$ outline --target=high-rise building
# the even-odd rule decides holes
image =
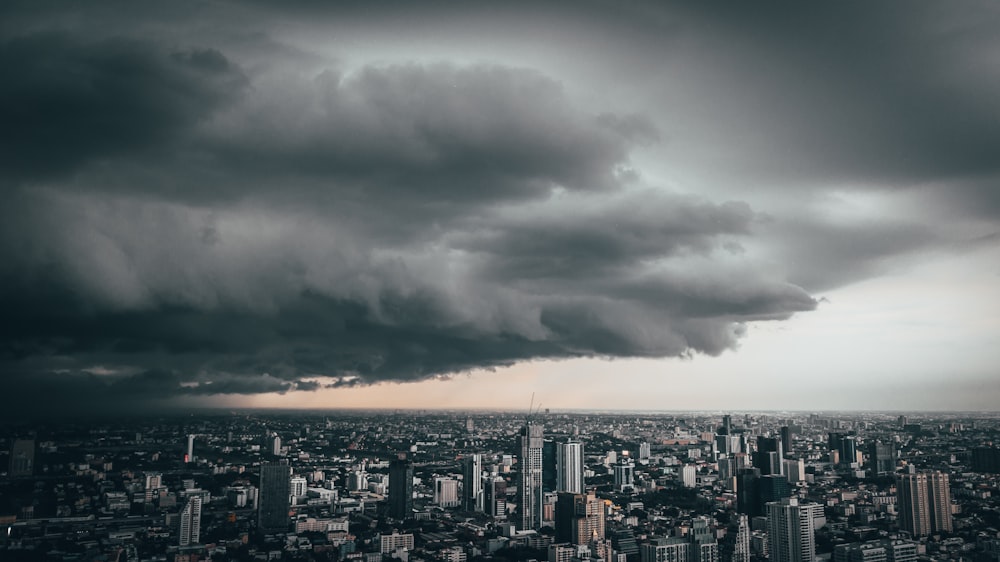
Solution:
[[[769,558],[770,562],[814,562],[816,558],[815,551],[815,537],[813,517],[813,508],[805,509],[805,505],[800,505],[796,498],[786,498],[778,502],[771,502],[766,505],[767,519],[767,537]]]
[[[763,515],[760,499],[760,470],[756,468],[742,468],[737,470],[736,481],[737,503],[737,509],[738,513],[745,514],[752,518],[758,516]]]
[[[286,460],[276,462],[265,462],[261,464],[260,473],[260,488],[258,494],[258,527],[265,533],[286,531],[289,525],[290,469]]]
[[[951,505],[948,474],[936,471],[897,475],[897,498],[900,527],[915,537],[925,536],[935,532],[952,530]]]
[[[568,542],[578,545],[587,545],[594,539],[603,540],[605,536],[604,502],[591,493],[586,494],[563,492],[559,492],[555,510],[555,529],[557,542]]]
[[[482,481],[482,456],[479,454],[470,454],[462,460],[463,474],[462,508],[467,511],[484,512],[484,498]]]
[[[783,453],[781,440],[778,438],[759,436],[757,439],[757,449],[753,456],[753,466],[759,469],[762,475],[782,474],[783,468],[782,463]]]
[[[761,506],[759,511],[764,512],[764,507],[767,503],[780,501],[780,500],[791,496],[791,489],[787,479],[783,476],[779,475],[766,475],[759,478],[759,490]]]
[[[280,457],[281,455],[282,442],[280,436],[275,433],[272,433],[268,441],[268,446],[269,452],[272,456],[276,457]]]
[[[458,489],[458,481],[450,477],[437,477],[434,481],[434,502],[441,507],[457,507],[460,503]]]
[[[848,435],[843,437],[840,443],[840,463],[846,466],[850,466],[857,463],[857,455],[858,449],[856,436]]]
[[[542,426],[536,423],[528,422],[522,429],[518,441],[520,472],[518,487],[520,520],[520,526],[521,530],[537,529],[541,527],[543,498],[542,475],[542,463],[544,434]]]
[[[505,517],[507,512],[506,501],[506,481],[501,477],[488,477],[485,479],[484,494],[484,502],[485,512],[489,515],[495,517]]]
[[[634,482],[635,464],[625,451],[616,463],[613,467],[614,481],[615,490],[621,492],[635,492]]]
[[[200,544],[200,529],[201,523],[202,501],[203,497],[200,495],[193,495],[188,498],[180,515],[179,546],[186,546]]]
[[[736,526],[736,532],[733,536],[731,548],[731,553],[728,562],[750,562],[751,553],[750,548],[750,531],[748,518],[745,514],[737,515]]]
[[[680,467],[678,471],[679,480],[684,487],[693,488],[697,486],[697,467],[691,464],[687,464]]]
[[[556,490],[560,492],[568,492],[578,494],[584,491],[584,461],[583,444],[579,441],[571,441],[564,443],[558,443],[556,451],[557,463],[556,461],[557,477]]]
[[[187,451],[183,461],[186,463],[190,463],[194,462],[195,458],[194,453],[194,445],[195,435],[187,435]]]
[[[397,519],[404,520],[413,518],[413,470],[412,463],[406,459],[405,454],[400,454],[398,458],[390,463],[389,471],[388,506],[389,516]]]
[[[12,478],[24,477],[33,475],[35,460],[35,439],[15,439],[12,443],[10,454],[10,465],[8,474]]]
[[[891,443],[884,443],[876,441],[870,444],[869,449],[869,454],[872,470],[875,475],[880,475],[889,474],[895,472],[896,462],[896,453],[895,446]]]
[[[803,459],[788,459],[783,461],[784,469],[785,474],[789,483],[797,483],[805,480],[805,464]]]
[[[542,456],[542,485],[543,493],[549,493],[557,491],[557,466],[558,462],[557,455],[557,443],[551,439],[543,439]]]
[[[651,447],[650,443],[646,442],[641,442],[639,445],[639,460],[641,461],[648,460],[651,455]]]
[[[718,433],[721,435],[732,435],[732,416],[727,414],[723,416],[723,422],[721,427]]]
[[[786,455],[792,453],[792,432],[791,427],[786,425],[787,426],[781,426],[780,431],[780,436],[783,454]]]

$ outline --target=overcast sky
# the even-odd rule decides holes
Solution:
[[[1,407],[9,412],[149,411],[168,406],[527,408],[532,391],[549,408],[730,409],[996,409],[1000,392],[1000,12],[995,2],[679,3],[652,2],[332,2],[29,2],[0,6],[0,333]]]

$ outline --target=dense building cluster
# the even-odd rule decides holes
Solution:
[[[405,412],[249,412],[160,418],[5,426],[0,490],[0,560],[96,560],[139,561],[254,560],[399,561],[546,560],[553,562],[910,562],[925,560],[1000,562],[1000,478],[997,467],[1000,419],[986,415],[928,415],[753,413],[749,414]]]

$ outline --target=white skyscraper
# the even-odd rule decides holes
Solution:
[[[731,562],[750,562],[751,558],[750,545],[750,531],[747,514],[739,514],[737,522],[737,531],[735,535]]]
[[[187,435],[187,452],[185,458],[185,463],[189,463],[194,462],[194,455],[193,451],[194,445],[195,435]]]
[[[202,495],[193,495],[187,501],[181,513],[180,521],[179,542],[179,546],[187,546],[200,543],[200,523],[202,507]]]
[[[467,511],[475,511],[480,512],[484,511],[484,491],[482,483],[482,474],[483,470],[482,461],[482,456],[478,454],[472,454],[467,456],[463,460],[463,491],[462,495],[463,501],[463,509]]]
[[[778,502],[770,502],[766,504],[768,549],[770,562],[815,562],[814,504],[800,504],[796,498],[786,498]]]
[[[584,483],[583,443],[575,441],[557,444],[556,474],[557,478],[556,487],[557,492],[583,493]]]

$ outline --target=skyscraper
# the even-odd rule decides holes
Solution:
[[[276,462],[265,462],[261,464],[260,475],[258,526],[262,532],[268,533],[286,531],[289,525],[290,469],[286,460]]]
[[[942,531],[950,532],[952,528],[951,503],[948,474],[935,471],[913,474],[901,474],[897,476],[897,497],[899,509],[899,521],[900,527],[915,537]]]
[[[623,453],[618,462],[613,466],[615,490],[622,492],[635,492],[634,482],[635,464],[628,455]]]
[[[780,435],[782,447],[783,454],[786,455],[790,454],[792,451],[792,432],[791,427],[786,425],[787,426],[781,426],[780,431]]]
[[[403,520],[413,518],[413,470],[412,463],[406,459],[405,454],[400,454],[398,458],[390,463],[389,474],[388,509],[390,517]]]
[[[778,502],[771,502],[766,505],[767,519],[767,535],[769,558],[770,562],[815,562],[815,537],[813,519],[813,509],[800,504],[796,498],[786,498]]]
[[[753,456],[753,466],[759,469],[762,475],[783,474],[782,458],[783,456],[782,443],[779,438],[774,438],[761,436],[757,438],[757,449]]]
[[[894,445],[890,443],[883,443],[877,441],[870,443],[869,452],[872,470],[875,475],[881,475],[895,472],[896,460],[896,453]]]
[[[557,443],[551,439],[544,439],[542,451],[542,483],[543,493],[548,493],[557,491]]]
[[[560,492],[568,492],[578,494],[583,492],[584,484],[583,444],[579,441],[572,441],[557,444],[557,479],[556,490]]]
[[[758,516],[763,514],[760,501],[760,470],[756,468],[742,468],[737,470],[736,481],[737,503],[737,512],[752,517]]]
[[[542,480],[543,426],[528,421],[521,431],[518,441],[520,472],[518,489],[519,499],[520,522],[522,530],[536,529],[541,527],[543,496]]]
[[[187,435],[187,451],[183,461],[186,463],[192,463],[195,459],[193,450],[194,446],[195,435]]]
[[[750,562],[750,531],[748,519],[746,515],[741,514],[737,516],[736,525],[736,532],[733,539],[731,554],[729,562]]]
[[[857,453],[858,449],[856,436],[849,435],[842,438],[840,445],[840,463],[846,466],[849,466],[857,463]]]
[[[187,501],[180,515],[179,546],[188,546],[200,543],[200,524],[202,508],[202,495],[192,495]]]
[[[605,529],[604,506],[603,501],[599,499],[592,493],[585,494],[564,492],[560,492],[556,503],[555,524],[556,542],[570,542],[577,545],[587,545],[594,539],[601,540],[605,539]]]
[[[463,479],[462,508],[467,511],[475,511],[480,512],[484,511],[484,498],[482,480],[482,456],[479,454],[472,454],[465,457],[462,462],[463,472]]]

